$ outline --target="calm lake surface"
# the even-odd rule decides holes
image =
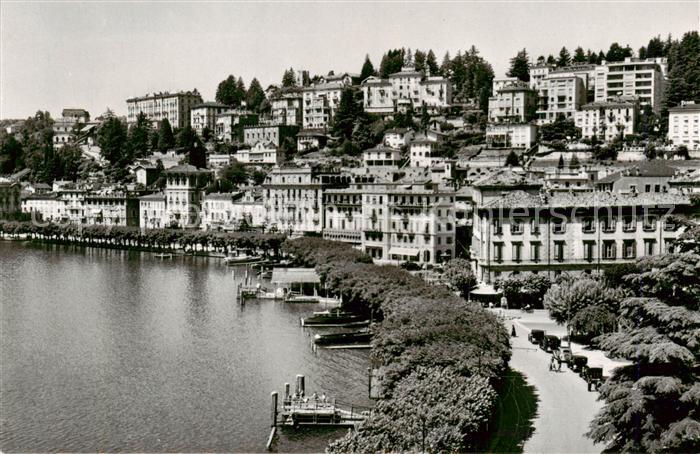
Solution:
[[[270,427],[270,391],[283,392],[284,382],[294,383],[295,374],[305,374],[308,395],[315,391],[353,404],[370,405],[367,395],[368,350],[311,350],[312,331],[301,330],[298,318],[319,309],[319,305],[258,301],[237,304],[234,289],[245,273],[245,267],[229,268],[216,258],[180,257],[163,261],[145,253],[0,241],[0,450],[5,451],[159,451],[179,452],[230,451],[263,452]],[[297,434],[287,428],[281,438],[279,450],[323,451],[327,440],[343,435],[344,431],[307,431]]]

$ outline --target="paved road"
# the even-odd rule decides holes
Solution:
[[[527,383],[535,387],[538,397],[537,414],[533,422],[534,432],[523,446],[523,453],[599,453],[603,448],[584,436],[588,429],[590,422],[602,406],[597,400],[598,393],[587,391],[586,383],[576,374],[570,371],[563,364],[561,372],[550,372],[547,367],[551,356],[528,342],[527,335],[532,328],[546,329],[548,333],[557,334],[562,329],[547,319],[546,314],[526,314],[524,319],[505,320],[508,331],[514,323],[518,337],[512,339],[513,352],[510,367],[525,375]],[[522,315],[519,311],[507,311],[508,314],[518,317]]]

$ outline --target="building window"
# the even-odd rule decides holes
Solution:
[[[553,222],[553,233],[558,234],[565,233],[566,229],[566,225],[565,221],[561,220],[556,220],[554,221]]]
[[[592,218],[584,218],[583,220],[583,224],[582,229],[584,233],[591,233],[595,232],[595,226],[594,219]]]
[[[623,230],[626,232],[632,232],[636,230],[636,222],[634,217],[630,216],[623,218]]]
[[[502,255],[503,243],[494,243],[494,261],[499,262],[501,262],[503,258],[502,259]]]
[[[645,245],[644,252],[645,250],[645,255],[649,256],[655,254],[655,246],[656,240],[652,239],[645,239],[644,241]]]
[[[531,251],[530,258],[531,256],[531,261],[535,262],[539,262],[540,258],[540,248],[541,244],[537,242],[533,242],[532,244],[531,242]]]
[[[614,232],[616,229],[616,222],[615,218],[611,216],[607,216],[602,218],[602,222],[603,226],[602,228],[604,232]]]
[[[512,255],[513,261],[518,262],[522,261],[522,243],[516,242],[515,241],[512,245]]]
[[[494,231],[494,235],[501,235],[502,233],[502,229],[500,219],[496,218],[495,217],[492,221],[493,231]]]
[[[531,222],[531,234],[535,235],[540,233],[540,228],[539,223],[537,219],[532,219]]]
[[[632,259],[636,257],[636,241],[634,240],[625,240],[623,244],[623,257],[627,259]]]
[[[515,220],[511,225],[511,234],[522,234],[523,232],[523,225],[521,221],[519,220]]]
[[[606,259],[615,259],[616,255],[616,242],[614,241],[605,241],[603,247],[603,258]]]
[[[558,241],[554,243],[554,259],[558,261],[563,261],[564,259],[564,251],[565,243],[562,241]]]
[[[643,223],[643,227],[644,231],[654,231],[656,228],[656,218],[652,216],[646,216],[644,219]]]
[[[593,241],[585,241],[583,245],[584,247],[584,260],[590,261],[594,260],[595,256],[595,242]]]

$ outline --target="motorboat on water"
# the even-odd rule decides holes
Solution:
[[[305,318],[301,318],[301,325],[306,326],[325,327],[336,326],[340,327],[345,326],[361,326],[368,325],[369,321],[362,316],[344,311],[338,308],[319,312],[315,312],[312,316]]]

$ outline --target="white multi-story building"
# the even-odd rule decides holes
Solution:
[[[283,160],[283,155],[274,144],[259,142],[248,149],[239,149],[236,153],[235,157],[237,161],[244,164],[263,165],[279,165]]]
[[[220,113],[216,116],[215,123],[215,133],[218,140],[227,143],[243,140],[243,126],[250,125],[254,125],[258,124],[258,115],[245,109],[232,109]]]
[[[199,169],[191,165],[187,164],[170,168],[165,171],[166,183],[164,194],[166,199],[165,204],[165,216],[168,226],[176,225],[182,228],[198,227],[200,222],[200,215],[203,190],[211,177],[210,171]]]
[[[356,244],[376,261],[382,263],[416,262],[423,264],[434,264],[455,257],[455,191],[427,180],[399,180],[395,182],[379,181],[370,176],[357,177],[348,189],[328,189],[324,195],[325,219],[323,234],[324,238]]]
[[[52,127],[54,133],[53,136],[53,142],[54,148],[61,148],[67,144],[72,143],[76,136],[74,129],[77,123],[73,118],[60,118],[56,119]]]
[[[388,130],[384,132],[383,143],[384,145],[391,148],[400,149],[405,146],[409,144],[411,140],[415,135],[412,129],[405,128],[393,128]]]
[[[205,103],[197,104],[190,109],[190,125],[195,132],[200,136],[202,136],[204,129],[207,128],[213,136],[216,131],[216,126],[217,116],[230,109],[229,106],[216,102],[207,102]]]
[[[139,113],[144,113],[151,122],[158,125],[162,120],[167,118],[173,128],[182,128],[190,124],[190,111],[192,107],[202,103],[202,98],[196,89],[192,91],[172,93],[166,92],[161,92],[133,98],[127,100],[127,123],[130,125],[135,123]]]
[[[96,193],[90,193],[85,196],[83,203],[85,223],[89,225],[120,226],[139,226],[140,205],[138,197],[132,194],[119,192],[102,194]]]
[[[668,141],[676,146],[685,145],[689,150],[694,151],[700,150],[700,105],[693,102],[683,102],[680,106],[669,108]]]
[[[289,137],[296,140],[296,135],[298,131],[298,127],[294,126],[280,125],[255,125],[255,126],[246,126],[243,131],[243,143],[247,145],[252,146],[260,142],[271,144],[277,147],[284,143],[285,139]]]
[[[34,194],[21,198],[21,211],[24,213],[30,213],[32,217],[32,221],[57,222],[62,222],[67,220],[66,215],[66,202],[60,198],[58,194],[52,193],[47,193],[43,194]]]
[[[362,155],[362,159],[364,167],[399,167],[402,161],[401,151],[393,148],[379,146],[371,149],[365,150]]]
[[[303,94],[300,92],[289,92],[278,95],[270,100],[272,124],[278,125],[303,126]]]
[[[493,96],[489,98],[488,109],[488,121],[491,123],[523,123],[532,119],[535,114],[537,103],[537,93],[529,87],[527,83],[516,80],[504,85],[503,80],[499,80],[498,84],[494,80]]]
[[[342,93],[348,86],[343,81],[334,81],[336,82],[322,83],[312,85],[303,89],[303,125],[304,129],[325,129],[329,127],[339,105]]]
[[[601,102],[596,102],[587,104],[581,107],[581,110],[575,113],[574,118],[576,126],[582,130],[582,137],[590,139],[595,137],[604,142],[610,142],[617,137],[622,137],[635,133],[638,116],[638,106],[637,102],[618,100],[619,101]]]
[[[207,230],[238,230],[245,225],[248,227],[257,227],[262,225],[264,220],[264,207],[261,199],[255,199],[253,193],[249,192],[240,192],[238,193],[215,193],[204,195],[202,211],[202,229]]]
[[[575,74],[570,72],[555,72],[549,74],[544,78],[538,91],[537,122],[540,125],[548,124],[553,122],[560,117],[573,120],[574,114],[586,101],[586,89],[583,80]]]
[[[639,257],[672,251],[673,243],[682,230],[667,217],[669,207],[674,207],[674,215],[693,211],[687,197],[668,193],[645,193],[625,195],[606,192],[563,192],[535,194],[518,191],[513,191],[477,207],[474,211],[473,234],[471,245],[471,255],[478,278],[488,283],[515,273],[543,273],[554,279],[563,272],[598,274],[607,268],[620,263],[632,263]]]
[[[664,89],[667,66],[666,58],[659,58],[641,59],[628,57],[623,62],[605,62],[595,68],[595,102],[601,102],[608,101],[620,97],[637,97],[641,106],[649,105],[655,112],[659,112]]]
[[[280,231],[299,233],[312,232],[321,233],[323,225],[323,193],[326,188],[336,187],[345,183],[348,179],[337,172],[325,172],[309,167],[275,167],[267,176],[262,186],[264,206],[266,211],[266,217],[265,224],[270,228],[274,227]]]
[[[148,228],[152,229],[159,228],[166,228],[170,226],[166,211],[166,196],[162,193],[154,193],[139,198],[139,208],[140,212],[139,223],[141,228]]]
[[[517,124],[512,124],[504,123],[502,124],[492,124],[487,126],[486,133],[486,142],[489,148],[516,148],[525,149],[529,148],[535,144],[537,136],[537,127],[531,123]]]
[[[450,106],[452,101],[452,86],[450,81],[442,77],[425,75],[411,66],[402,68],[400,72],[389,75],[388,79],[382,79],[372,76],[362,82],[364,110],[369,113],[388,115],[411,108],[416,111],[426,105],[430,113],[436,113]]]

